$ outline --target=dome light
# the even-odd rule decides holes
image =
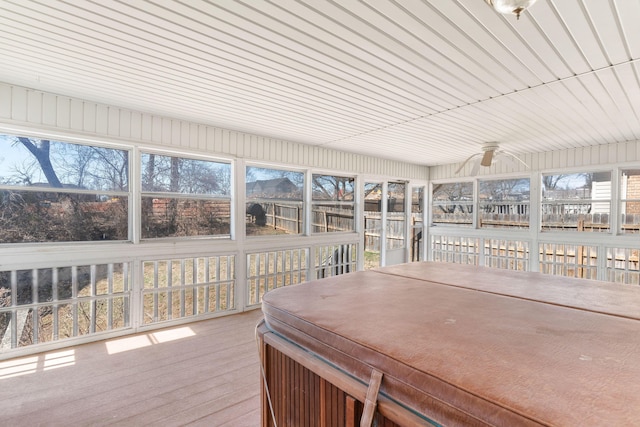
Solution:
[[[518,20],[521,13],[536,2],[536,0],[485,0],[487,4],[491,6],[500,13],[507,14],[515,14]]]

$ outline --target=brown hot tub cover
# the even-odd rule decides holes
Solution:
[[[526,426],[531,425],[596,426],[640,426],[640,287],[478,267],[424,262],[354,273],[274,290],[265,295],[263,303],[266,324],[270,331],[297,344],[366,384],[374,368],[384,374],[379,392],[435,424],[450,425]]]

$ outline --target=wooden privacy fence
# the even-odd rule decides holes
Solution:
[[[303,210],[299,206],[276,203],[262,203],[263,207],[265,208],[267,221],[266,225],[278,229],[286,231],[287,233],[298,234],[302,233],[302,227],[303,221],[302,214]]]
[[[381,213],[377,212],[365,212],[364,220],[365,224],[364,229],[365,251],[379,252],[381,248],[381,238],[382,222]],[[404,217],[397,217],[389,216],[387,219],[386,237],[388,244],[388,249],[404,248],[405,236],[405,221]]]
[[[379,252],[381,247],[381,235],[382,223],[381,214],[377,212],[365,212],[364,227],[364,250],[366,251]]]
[[[610,215],[606,213],[586,214],[568,214],[541,214],[541,226],[543,230],[566,230],[589,231],[608,231],[610,227]],[[509,228],[529,228],[530,220],[529,215],[522,215],[507,213],[484,213],[480,214],[479,223],[480,227]],[[463,225],[468,226],[472,225],[473,214],[467,213],[455,213],[451,214],[439,213],[434,213],[432,219],[433,224],[440,224]],[[640,233],[640,214],[620,214],[620,229],[627,233]]]
[[[355,230],[354,215],[353,211],[326,209],[314,209],[312,212],[312,232],[319,232],[350,231]]]
[[[260,203],[266,215],[266,225],[289,233],[298,234],[302,232],[303,214],[301,207],[277,203]],[[354,231],[354,217],[352,211],[332,209],[314,209],[312,213],[312,232]],[[380,212],[365,212],[364,217],[365,230],[364,235],[366,251],[379,252],[381,247],[381,237],[382,221]],[[389,245],[388,249],[402,248],[405,244],[405,218],[389,216],[387,219],[386,232],[387,241]],[[419,245],[422,234],[419,230],[412,235],[412,246]],[[420,221],[414,219],[414,227]]]
[[[294,234],[298,234],[302,232],[303,228],[303,208],[294,204],[272,203],[261,202],[260,205],[264,212],[266,218],[265,225]],[[354,215],[353,210],[329,208],[313,209],[312,214],[312,232],[354,231]]]
[[[381,234],[382,224],[381,213],[377,212],[365,212],[364,243],[365,243],[364,250],[371,252],[380,252],[381,246]],[[389,245],[388,249],[403,248],[405,244],[404,229],[405,222],[404,217],[388,217],[387,220],[386,238]],[[422,220],[417,218],[412,218],[411,237],[411,260],[416,261],[420,259],[420,246],[423,236],[422,228],[423,224]]]

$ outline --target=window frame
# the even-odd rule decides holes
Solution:
[[[44,133],[18,130],[2,129],[0,134],[16,138],[21,137],[32,138],[41,140],[45,139],[57,143],[119,151],[127,153],[127,190],[104,190],[80,189],[68,186],[69,184],[65,187],[10,185],[0,183],[0,191],[25,192],[35,194],[39,193],[68,194],[81,196],[114,197],[126,199],[127,237],[123,239],[70,240],[41,241],[25,242],[0,242],[0,246],[8,245],[15,246],[23,246],[40,245],[44,246],[63,245],[110,244],[129,243],[133,241],[135,231],[132,226],[133,208],[135,173],[133,169],[135,153],[135,147],[97,139],[80,138],[52,133]]]
[[[288,168],[284,165],[280,165],[276,166],[267,164],[255,163],[247,163],[244,167],[244,172],[243,176],[245,189],[244,194],[244,199],[245,221],[237,225],[244,227],[245,236],[249,239],[256,239],[274,237],[273,235],[259,235],[247,233],[247,225],[246,210],[250,202],[265,203],[271,203],[281,201],[292,204],[297,204],[302,211],[301,216],[300,232],[296,233],[291,233],[277,234],[277,237],[292,238],[306,235],[307,223],[307,211],[309,208],[307,201],[306,189],[307,183],[307,175],[306,171],[298,168]],[[246,187],[248,183],[247,178],[247,171],[252,168],[296,173],[302,175],[302,184],[300,188],[300,199],[266,198],[260,198],[250,199],[247,193]]]
[[[356,203],[358,195],[358,177],[350,174],[341,174],[311,169],[309,172],[310,181],[308,185],[310,195],[309,198],[309,216],[310,220],[308,228],[310,235],[319,236],[330,234],[335,234],[356,233],[358,230],[357,218],[358,214],[358,204]],[[353,226],[351,230],[335,231],[314,231],[315,223],[314,225],[313,216],[316,206],[329,204],[338,207],[346,206],[351,207]],[[333,199],[323,200],[314,199],[314,180],[315,176],[327,176],[339,178],[345,178],[351,180],[352,194],[351,200],[337,200]]]
[[[137,240],[142,242],[161,241],[182,241],[206,239],[231,240],[234,233],[233,228],[235,224],[234,218],[236,193],[234,181],[235,165],[234,160],[211,156],[203,156],[195,154],[170,150],[164,150],[146,147],[138,147],[136,159],[137,175],[136,174],[137,205],[136,214],[138,219],[136,228]],[[190,235],[180,236],[143,237],[143,201],[145,197],[182,200],[205,201],[227,201],[229,205],[229,232],[222,234]],[[151,154],[166,157],[223,164],[228,166],[228,195],[209,194],[197,193],[196,194],[175,192],[143,191],[143,154]]]
[[[619,180],[617,178],[618,171],[614,168],[595,168],[591,169],[585,168],[573,168],[568,170],[560,171],[555,170],[543,171],[539,174],[538,231],[543,234],[560,233],[577,234],[590,233],[594,230],[579,230],[579,222],[575,224],[575,230],[571,229],[551,229],[545,228],[545,223],[543,218],[545,202],[544,193],[544,176],[551,176],[593,174],[598,174],[609,173],[609,191],[610,197],[607,199],[594,199],[592,196],[588,199],[576,199],[578,203],[573,203],[574,205],[594,203],[609,203],[608,216],[608,227],[597,232],[597,234],[606,235],[613,235],[617,233],[617,207],[619,198],[617,194]],[[555,199],[560,202],[575,200],[564,198],[562,199]],[[584,215],[582,212],[575,215]],[[573,224],[568,226],[573,228]],[[579,190],[576,188],[571,190]]]
[[[616,217],[618,223],[617,230],[618,235],[625,236],[637,236],[640,232],[640,230],[636,232],[627,232],[623,230],[623,228],[626,222],[622,220],[622,215],[627,215],[627,208],[623,209],[623,205],[627,203],[631,203],[640,205],[640,193],[638,197],[626,198],[627,194],[623,193],[623,181],[625,172],[638,172],[632,176],[637,176],[640,182],[640,165],[633,166],[619,167],[617,173],[617,179],[618,197],[616,203],[618,211]],[[640,210],[636,215],[640,216]],[[624,186],[628,185],[625,181]]]
[[[478,229],[487,230],[505,229],[514,231],[514,232],[531,230],[532,195],[531,192],[531,176],[524,176],[502,177],[495,176],[487,178],[477,178],[477,192],[475,196],[477,199],[475,204],[477,215],[475,219]],[[482,210],[485,205],[493,205],[497,203],[489,203],[485,202],[480,198],[482,190],[482,183],[485,182],[508,181],[520,181],[524,180],[528,181],[528,192],[527,199],[519,202],[516,204],[529,206],[525,215],[528,217],[526,226],[504,227],[497,226],[493,227],[483,225],[483,219],[481,216]],[[502,204],[510,205],[515,204],[514,201],[506,200]]]
[[[458,227],[466,229],[471,229],[476,228],[477,219],[476,198],[477,179],[466,177],[459,180],[453,180],[430,182],[428,198],[430,203],[427,205],[429,221],[429,227],[441,227],[454,228]],[[434,187],[440,185],[456,185],[454,184],[470,185],[470,200],[464,200],[463,206],[468,207],[472,210],[468,214],[471,220],[469,223],[455,222],[438,222],[434,221],[434,208],[437,206],[447,206],[454,203],[449,199],[443,204],[436,203],[436,198],[434,194]],[[449,215],[450,213],[445,212],[445,215]],[[455,212],[455,205],[454,207],[454,214]]]

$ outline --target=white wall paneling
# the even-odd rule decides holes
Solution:
[[[401,178],[424,180],[428,178],[428,168],[415,164],[369,157],[316,146],[312,147],[290,141],[284,141],[231,130],[217,128],[173,118],[163,117],[63,96],[0,83],[0,120],[5,123],[66,133],[70,132],[104,138],[115,138],[136,143],[156,144],[168,147],[234,156],[249,159],[362,173],[386,175]]]

